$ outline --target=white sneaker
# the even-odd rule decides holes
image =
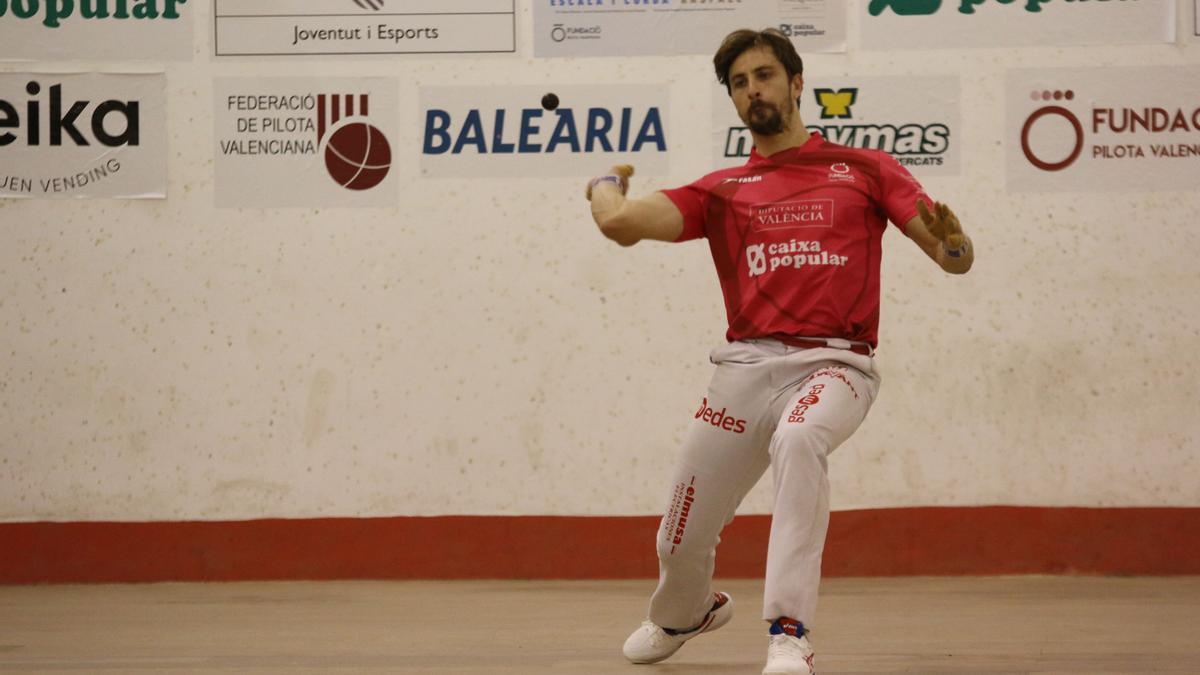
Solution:
[[[646,664],[659,662],[671,656],[687,641],[703,633],[713,631],[723,626],[732,618],[733,610],[732,596],[723,592],[715,593],[713,606],[698,627],[686,633],[669,634],[661,627],[648,620],[630,635],[623,647],[623,652],[627,659],[636,664]]]
[[[814,675],[814,652],[812,646],[806,637],[796,637],[785,634],[770,635],[767,663],[762,675]]]

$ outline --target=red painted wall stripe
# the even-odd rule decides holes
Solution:
[[[432,517],[277,519],[247,521],[14,523],[0,524],[0,583],[219,581],[286,579],[465,579],[490,578],[573,579],[651,578],[658,574],[653,541],[657,517],[446,516]],[[823,566],[827,576],[1053,574],[1200,575],[1200,508],[923,507],[834,512]],[[725,530],[718,552],[717,574],[726,577],[761,577],[764,569],[770,516],[740,516]]]

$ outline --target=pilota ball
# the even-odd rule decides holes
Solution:
[[[389,142],[380,130],[364,122],[354,122],[340,128],[329,137],[325,153],[325,163],[331,177],[340,185],[350,190],[365,190],[377,186],[388,174],[392,158]]]
[[[542,97],[541,102],[542,107],[547,110],[555,110],[559,105],[559,99],[557,95],[553,93],[547,93]]]

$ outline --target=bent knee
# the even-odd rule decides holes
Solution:
[[[836,430],[827,424],[814,420],[806,420],[796,423],[790,423],[785,419],[772,438],[770,450],[773,457],[781,452],[794,453],[804,453],[825,456],[845,439]]]
[[[715,553],[717,539],[702,536],[699,531],[687,531],[686,526],[682,528],[677,527],[670,532],[660,534],[657,543],[657,554],[661,563],[668,566],[675,561],[685,561],[689,563]]]

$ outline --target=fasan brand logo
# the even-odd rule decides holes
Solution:
[[[917,16],[934,14],[943,8],[943,0],[872,0],[868,6],[868,13],[873,16],[878,16],[889,9],[897,15],[906,16]],[[975,14],[977,9],[985,5],[1001,4],[1006,5],[1016,4],[1014,0],[957,0],[957,12],[964,14]],[[1042,11],[1042,6],[1051,2],[1084,4],[1087,0],[1024,0],[1020,4],[1026,12],[1037,13]],[[948,6],[952,6],[956,3],[952,2]]]
[[[76,16],[84,20],[124,20],[128,19],[147,20],[175,20],[180,18],[180,6],[186,4],[187,0],[0,0],[0,19],[10,16],[18,20],[41,19],[42,24],[49,28],[58,28],[62,21]]]
[[[24,104],[24,115],[9,101],[0,98],[0,148],[16,142],[21,136],[5,129],[24,129],[24,142],[30,146],[62,146],[68,142],[78,146],[89,146],[94,142],[106,147],[137,146],[140,138],[139,101],[105,100],[93,106],[91,101],[83,100],[64,103],[62,85],[54,84],[48,88],[48,110],[43,109],[39,96],[43,90],[40,82],[32,81],[26,85],[26,92],[31,98]],[[48,138],[44,141],[42,136],[43,114],[46,119]]]
[[[763,178],[763,175],[753,175],[755,176],[737,177],[726,178],[722,180],[722,184],[729,183],[733,183],[746,184],[762,182]]]

